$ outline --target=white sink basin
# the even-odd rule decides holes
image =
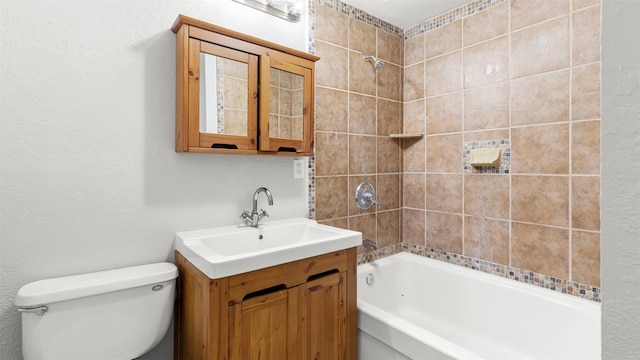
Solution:
[[[313,220],[302,218],[291,219],[264,223],[257,228],[241,225],[191,231],[179,232],[175,235],[175,247],[182,255],[210,278],[216,279],[268,267],[361,245],[362,241],[362,233],[319,224]]]

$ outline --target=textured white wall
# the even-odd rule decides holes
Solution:
[[[637,359],[640,355],[640,125],[640,48],[637,43],[640,36],[640,2],[636,0],[605,0],[602,4],[602,193],[601,207],[602,215],[602,291],[603,295],[602,322],[603,359]]]
[[[0,5],[0,200],[0,360],[21,359],[20,319],[13,305],[15,294],[22,285],[40,279],[173,259],[173,234],[177,231],[238,223],[241,210],[250,207],[253,190],[265,185],[273,192],[275,205],[268,209],[273,219],[307,215],[307,181],[293,179],[293,158],[178,154],[174,152],[175,56],[175,36],[169,29],[180,13],[302,50],[308,50],[307,18],[293,24],[228,0],[193,1],[175,0],[107,0],[39,1],[1,0]],[[172,359],[172,343],[170,335],[147,359]]]

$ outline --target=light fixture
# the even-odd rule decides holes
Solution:
[[[232,0],[234,1],[248,6],[292,22],[298,22],[300,19],[300,10],[299,6],[289,1],[283,0]]]

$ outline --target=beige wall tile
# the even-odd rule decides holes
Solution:
[[[377,173],[396,173],[400,171],[400,150],[399,141],[388,137],[379,136],[377,139]]]
[[[485,217],[503,219],[509,219],[509,210],[510,202],[509,177],[505,175],[475,174],[467,174],[464,178],[464,214],[479,217]]]
[[[573,14],[571,35],[572,41],[572,64],[577,65],[600,61],[600,6],[596,6],[580,11]]]
[[[464,68],[464,88],[468,89],[504,81],[509,79],[509,44],[507,35],[499,38],[467,48],[465,49],[463,58]]]
[[[572,162],[572,173],[577,174],[589,174],[600,175],[600,121],[588,121],[586,122],[580,122],[572,123],[572,148],[571,152]]]
[[[348,52],[346,49],[331,45],[320,41],[316,41],[316,54],[322,58],[316,62],[316,85],[324,86],[332,88],[347,90],[348,82],[348,69],[349,59]]]
[[[426,216],[426,242],[427,246],[436,249],[461,254],[462,252],[462,215],[445,213],[440,213],[427,211]]]
[[[404,174],[403,179],[403,206],[405,207],[419,209],[425,209],[425,174]]]
[[[492,130],[484,131],[464,132],[464,142],[475,141],[481,141],[496,140],[509,139],[509,129],[503,129],[501,130]]]
[[[402,66],[403,64],[402,60],[403,58],[402,54],[403,48],[403,41],[402,37],[397,36],[390,33],[382,29],[377,29],[377,41],[378,57],[386,62],[390,62],[394,64]]]
[[[600,62],[573,68],[572,73],[572,93],[571,98],[572,119],[577,120],[596,119],[600,118]]]
[[[511,27],[512,31],[547,20],[560,16],[568,14],[570,5],[569,0],[544,0],[540,1],[522,0],[511,0]]]
[[[349,18],[349,48],[352,50],[370,55],[376,55],[376,28],[353,18]],[[362,60],[362,55],[360,55],[360,59]]]
[[[555,125],[525,127],[521,128],[512,128],[511,133],[511,169],[513,174],[569,174],[569,124],[553,124]]]
[[[569,176],[520,176],[512,175],[512,197],[511,214],[512,220],[547,225],[565,227],[569,226]]]
[[[292,97],[292,91],[281,88],[279,92],[279,115],[290,116],[293,114]]]
[[[509,29],[509,3],[507,2],[502,4],[493,6],[488,9],[463,19],[463,35],[464,46],[468,46],[478,42],[488,40],[506,34]]]
[[[408,172],[425,172],[426,160],[425,156],[426,152],[425,148],[427,139],[423,138],[418,140],[404,140],[404,162],[403,171]]]
[[[475,217],[471,216],[464,216],[464,253],[463,255],[486,260],[505,265],[509,265],[509,222],[505,221]]]
[[[224,114],[225,125],[224,129],[226,134],[245,136],[248,132],[247,125],[247,119],[248,115],[246,111],[240,110],[225,109]]]
[[[412,65],[416,63],[421,62],[425,60],[425,34],[420,34],[422,35],[415,36],[409,39],[405,40],[405,62],[404,60],[405,65]]]
[[[426,39],[426,59],[428,59],[448,53],[460,49],[462,45],[462,20],[458,20],[445,26],[440,27],[425,33]]]
[[[420,63],[407,67],[404,71],[404,101],[410,101],[424,98],[425,90],[425,82],[424,63]]]
[[[332,226],[344,229],[349,229],[348,224],[348,220],[347,216],[342,218],[323,220],[319,220],[318,223],[330,226]]]
[[[348,199],[352,198],[347,196],[348,182],[348,176],[340,176],[338,177],[316,177],[316,216],[318,220],[325,220],[348,216]]]
[[[512,224],[511,246],[512,250],[511,261],[511,265],[521,269],[549,275],[563,279],[567,279],[569,274],[569,257],[568,253],[569,245],[569,230],[530,224],[525,224],[514,222]]]
[[[377,239],[379,247],[385,247],[397,244],[400,242],[400,210],[393,210],[395,211],[379,212],[377,215]]]
[[[349,20],[347,15],[342,14],[335,10],[316,3],[316,11],[315,34],[316,39],[346,47],[348,46],[348,32],[343,30],[348,29],[348,24]]]
[[[376,135],[376,98],[374,97],[351,93],[349,96],[349,132],[352,134],[367,134]]]
[[[224,103],[225,107],[229,107],[233,109],[240,110],[246,110],[248,107],[248,98],[247,89],[248,85],[246,80],[235,78],[229,77],[225,77],[225,85],[223,90],[224,96]]]
[[[426,168],[428,172],[437,172],[462,173],[462,135],[458,134],[452,135],[439,135],[427,137],[427,159]]]
[[[348,136],[344,134],[321,132],[316,132],[315,140],[316,154],[316,173],[318,176],[337,175],[344,175],[348,174],[348,159],[345,155],[348,151]]]
[[[462,89],[462,59],[461,52],[459,51],[453,53],[432,59],[427,61],[425,70],[426,88],[426,97],[434,96],[450,92],[458,91]]]
[[[600,178],[597,176],[572,176],[572,186],[571,190],[572,194],[572,228],[577,229],[600,231]]]
[[[601,256],[600,249],[600,234],[595,232],[573,231],[571,245],[571,257],[572,269],[571,280],[581,283],[599,287],[600,283]]]
[[[369,209],[363,210],[358,207],[355,198],[355,194],[358,187],[362,183],[366,182],[372,185],[376,190],[378,187],[376,181],[376,175],[369,175],[365,176],[349,176],[349,183],[348,194],[350,194],[348,202],[348,206],[349,216],[360,215],[370,213],[375,213],[378,207],[374,206],[370,207]]]
[[[377,179],[376,198],[380,205],[379,211],[383,211],[388,210],[400,208],[400,189],[401,183],[399,174],[394,174],[382,175],[378,174]]]
[[[425,206],[427,210],[440,211],[454,213],[462,213],[462,175],[456,174],[429,174],[426,178],[426,201]]]
[[[352,216],[349,217],[349,229],[355,231],[361,232],[363,240],[368,239],[373,241],[377,241],[376,236],[376,214],[364,214],[366,215]]]
[[[351,135],[349,138],[349,175],[370,174],[374,174],[376,171],[376,161],[377,157],[376,150],[376,136],[367,136]]]
[[[386,136],[390,134],[396,134],[401,132],[402,116],[402,105],[400,102],[381,99],[378,99],[377,104],[377,119],[378,117],[377,132],[378,135]]]
[[[525,76],[532,75],[564,68],[568,67],[570,62],[569,55],[569,21],[567,16],[515,32],[511,33],[511,75],[512,79],[519,78]]]
[[[425,124],[426,120],[425,105],[425,101],[423,100],[409,102],[404,104],[404,127],[403,131],[406,133],[425,133]]]
[[[350,50],[349,55],[349,90],[355,92],[376,96],[376,71],[370,63],[363,60],[362,54]]]
[[[425,211],[421,210],[403,209],[402,212],[402,242],[411,245],[416,245],[425,246],[426,242],[425,233]]]
[[[348,128],[348,92],[318,87],[315,88],[315,122],[316,130],[323,131],[327,131],[346,132]]]
[[[495,85],[465,91],[464,96],[464,127],[465,131],[492,129],[509,127],[509,82],[502,82]]]
[[[382,98],[400,101],[403,93],[403,76],[401,67],[391,64],[387,64],[381,69],[377,71],[377,96]]]
[[[573,0],[573,11],[579,10],[589,6],[600,4],[601,0]]]
[[[451,93],[426,99],[426,133],[430,134],[456,132],[462,131],[462,92]]]
[[[569,121],[570,95],[570,83],[569,70],[554,72],[512,81],[511,88],[511,114],[513,126],[565,121]]]

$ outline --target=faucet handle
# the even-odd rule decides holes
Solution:
[[[259,218],[262,219],[264,217],[269,217],[269,215],[267,211],[263,209],[261,209],[259,214]]]
[[[251,217],[251,213],[250,215],[249,211],[245,210],[241,213],[240,218],[243,219],[250,219]]]

